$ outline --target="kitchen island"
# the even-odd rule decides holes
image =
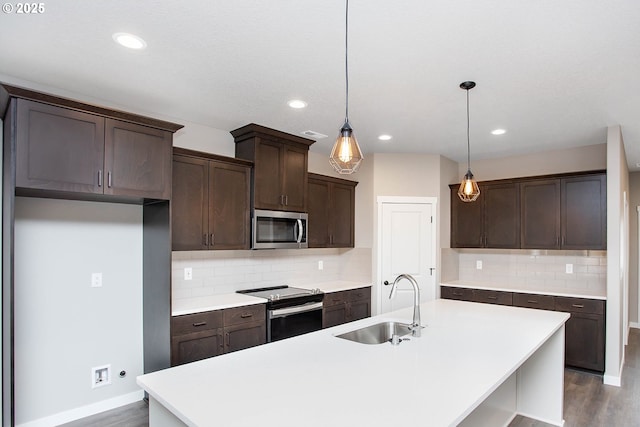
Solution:
[[[421,338],[412,338],[395,347],[390,344],[366,345],[342,339],[336,335],[386,320],[410,322],[413,308],[396,311],[281,341],[140,376],[136,381],[150,395],[150,427],[187,426],[242,426],[267,425],[290,426],[369,426],[420,425],[433,427],[462,425],[476,427],[505,425],[518,414],[559,426],[563,424],[564,323],[570,316],[565,313],[446,300],[435,300],[421,305],[423,330]]]

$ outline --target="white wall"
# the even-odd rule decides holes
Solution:
[[[143,373],[142,322],[142,207],[130,205],[30,198],[16,198],[15,230],[15,399],[16,425],[55,425],[107,408],[99,403],[113,399],[115,407],[143,395],[135,383],[135,377]],[[112,364],[113,384],[91,389],[91,367]],[[103,273],[103,287],[90,288],[90,279],[93,272]],[[117,375],[122,369],[128,373],[123,379]]]
[[[620,385],[623,365],[624,351],[624,336],[626,332],[623,327],[625,323],[624,296],[625,298],[624,284],[628,276],[628,255],[629,251],[628,238],[623,236],[629,236],[629,230],[624,228],[624,193],[629,194],[629,175],[622,134],[620,126],[608,127],[607,140],[607,284],[606,337],[606,354],[604,383],[614,385]]]

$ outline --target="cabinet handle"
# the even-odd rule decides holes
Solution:
[[[461,293],[455,292],[455,291],[451,293],[455,296],[463,296],[463,294]]]
[[[493,300],[497,300],[497,297],[495,296],[487,296],[487,299]]]
[[[112,186],[112,175],[111,171],[108,171],[107,178],[107,182],[108,188],[111,188]]]
[[[208,236],[205,232],[202,237],[202,245],[206,247],[207,245],[208,247],[208,243],[207,238]]]
[[[241,318],[248,318],[253,316],[253,314],[251,313],[243,313],[242,315],[241,313]]]
[[[225,336],[226,346],[229,347],[230,345],[230,335],[228,331],[226,334],[225,332]]]
[[[199,322],[191,324],[195,327],[205,326],[208,323],[206,322]]]
[[[558,235],[556,238],[556,246],[558,246],[559,248],[560,244],[560,238]]]
[[[214,233],[210,233],[209,244],[210,246],[214,246]]]
[[[99,170],[98,173],[98,187],[102,187],[103,182],[102,181],[102,170]]]
[[[564,246],[566,242],[566,236],[563,235],[561,239],[561,244]]]
[[[536,300],[527,300],[527,303],[536,304],[538,304],[538,301]]]
[[[285,197],[285,206],[288,206],[288,195],[283,196]]]
[[[572,307],[579,308],[584,308],[584,305],[582,304],[572,304]]]
[[[284,205],[284,195],[280,195],[280,205]]]

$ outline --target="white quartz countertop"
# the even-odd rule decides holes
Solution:
[[[181,299],[172,301],[172,316],[182,315],[214,310],[257,304],[266,303],[266,299],[235,293],[230,294],[222,294],[207,296],[185,299]]]
[[[136,382],[155,399],[188,426],[253,426],[264,425],[320,427],[331,426],[377,426],[416,425],[437,427],[457,425],[559,329],[570,316],[565,313],[440,299],[422,304],[422,337],[402,342],[398,347],[390,344],[366,345],[334,337],[336,335],[388,319],[411,322],[412,307],[292,338],[140,376]]]
[[[172,303],[172,316],[175,316],[236,307],[246,305],[266,303],[266,299],[235,293],[223,294],[174,300]],[[371,283],[365,282],[343,281],[332,281],[306,285],[289,285],[309,290],[317,288],[326,293],[329,293],[354,289],[365,287],[370,287]]]
[[[606,300],[606,287],[588,288],[554,287],[529,285],[507,284],[490,284],[478,282],[456,280],[441,283],[442,286],[491,290],[534,294],[558,296],[584,298],[593,299]]]

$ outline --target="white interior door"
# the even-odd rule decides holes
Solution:
[[[414,277],[420,288],[422,302],[435,299],[435,243],[436,233],[435,208],[436,202],[435,198],[416,198],[416,202],[398,200],[394,202],[392,198],[386,198],[379,202],[379,216],[378,263],[379,267],[378,288],[378,313],[384,313],[413,305],[413,289],[409,281],[403,280],[398,283],[398,290],[393,300],[389,300],[390,286],[383,286],[384,281],[393,282],[399,274],[408,274]]]

